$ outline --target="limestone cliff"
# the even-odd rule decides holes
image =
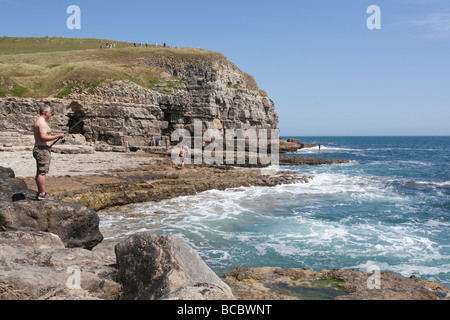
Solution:
[[[278,127],[278,118],[274,105],[265,92],[259,89],[253,77],[243,72],[221,54],[215,54],[195,57],[166,54],[147,56],[136,55],[132,61],[132,65],[139,69],[160,70],[151,85],[142,86],[131,80],[105,80],[94,85],[75,81],[62,83],[68,90],[63,97],[56,92],[47,98],[6,97],[0,98],[0,132],[14,132],[26,135],[32,134],[31,126],[38,113],[39,106],[45,102],[49,102],[55,111],[50,124],[54,132],[64,132],[79,121],[83,120],[72,132],[84,135],[88,142],[105,142],[111,145],[122,145],[125,139],[133,146],[149,146],[151,136],[169,136],[176,129],[186,129],[192,132],[194,120],[202,120],[203,129],[212,128],[222,130],[232,128],[274,129]]]

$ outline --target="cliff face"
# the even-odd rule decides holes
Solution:
[[[8,97],[0,98],[0,132],[19,132],[23,134],[32,134],[31,126],[38,114],[39,106],[45,102],[49,102],[55,111],[50,124],[54,131],[64,132],[81,120],[72,132],[84,135],[89,142],[102,141],[112,145],[121,145],[126,138],[132,146],[148,146],[152,136],[169,136],[176,129],[186,129],[193,133],[193,125],[196,120],[202,121],[203,129],[277,129],[278,119],[274,104],[263,91],[259,89],[254,79],[240,70],[233,64],[218,53],[214,58],[201,58],[195,59],[166,56],[162,55],[150,58],[140,57],[134,59],[133,64],[138,68],[150,68],[160,70],[160,74],[152,84],[150,88],[141,86],[130,80],[105,81],[96,85],[87,86],[81,83],[64,83],[70,86],[70,93],[61,98],[52,97],[44,99],[18,98]]]

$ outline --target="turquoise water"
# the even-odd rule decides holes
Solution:
[[[321,145],[320,151],[316,148],[302,150],[288,156],[307,156],[353,160],[348,164],[316,166],[280,167],[302,173],[310,173],[315,176],[310,182],[272,187],[252,187],[221,191],[213,190],[196,195],[167,200],[157,203],[138,204],[101,212],[101,230],[105,237],[104,242],[113,244],[137,232],[150,231],[162,234],[177,234],[194,247],[209,266],[220,275],[238,267],[255,267],[268,266],[309,268],[316,270],[338,268],[351,268],[363,271],[374,265],[385,271],[390,271],[406,276],[415,275],[450,285],[450,239],[448,234],[450,223],[450,137],[298,137],[305,142],[314,142]]]

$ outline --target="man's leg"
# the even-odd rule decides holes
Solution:
[[[38,190],[38,191],[40,194],[44,194],[46,189],[46,185],[45,187],[46,181],[46,175],[44,174],[37,174],[35,179]]]
[[[37,147],[35,147],[33,154],[37,162],[37,171],[36,175],[35,180],[38,190],[38,194],[37,199],[40,200],[53,200],[53,196],[46,193],[46,176],[49,170],[51,159],[51,153],[49,149],[40,149]]]

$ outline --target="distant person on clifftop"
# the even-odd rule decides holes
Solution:
[[[35,141],[35,145],[33,151],[33,156],[36,160],[37,168],[37,173],[35,179],[38,190],[37,200],[54,200],[54,197],[50,195],[46,192],[46,176],[49,171],[51,160],[50,142],[57,139],[63,139],[66,134],[51,135],[51,130],[48,124],[48,120],[52,115],[52,111],[50,105],[45,105],[40,108],[40,115],[34,124],[33,129]]]

